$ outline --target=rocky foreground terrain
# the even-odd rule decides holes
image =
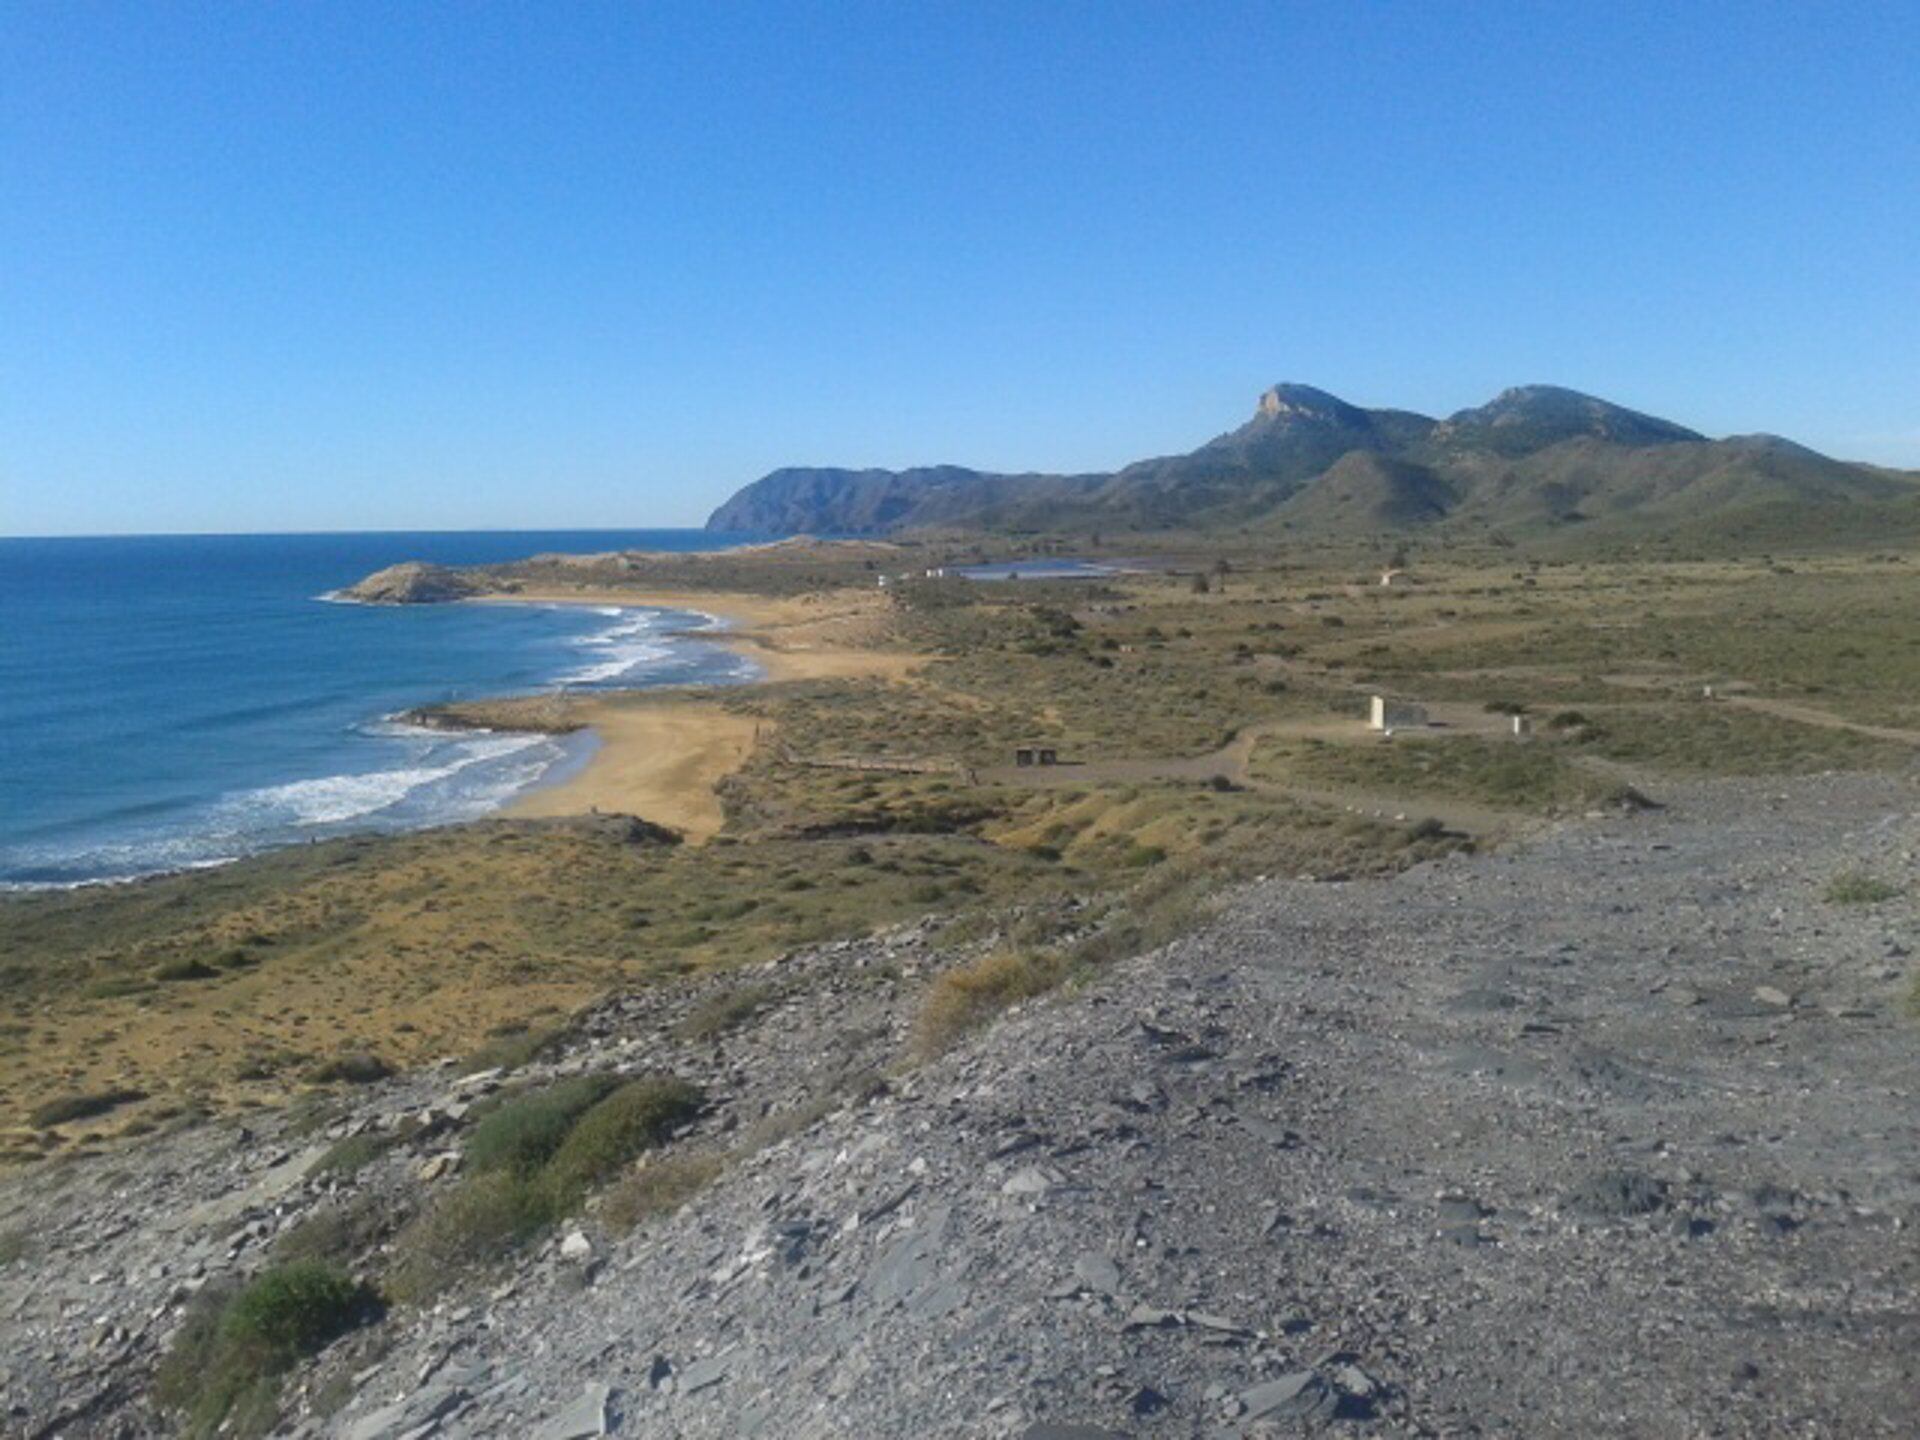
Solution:
[[[667,1066],[706,1087],[709,1109],[681,1146],[758,1138],[746,1157],[678,1213],[616,1237],[591,1212],[518,1262],[340,1342],[288,1385],[289,1434],[380,1440],[425,1436],[1247,1436],[1296,1434],[1556,1436],[1912,1435],[1920,1383],[1920,1034],[1907,1007],[1920,832],[1912,778],[1832,777],[1679,789],[1660,812],[1571,822],[1509,853],[1435,863],[1386,882],[1261,881],[1225,897],[1208,928],[1070,995],[1034,1003],[929,1065],[894,1070],[924,978],[952,959],[921,929],[798,954],[763,971],[606,1002],[544,1070]],[[446,1067],[365,1087],[330,1128],[297,1137],[285,1117],[205,1127],[8,1181],[0,1226],[28,1238],[0,1275],[0,1431],[21,1437],[166,1434],[142,1390],[192,1291],[215,1275],[249,1269],[297,1221],[356,1201],[408,1207],[455,1170],[468,1108],[500,1078]],[[408,1139],[350,1178],[308,1172],[330,1144],[353,1132],[384,1133],[412,1116]],[[688,1039],[686,1017],[743,979],[767,987],[765,1008],[724,1035]],[[1903,893],[1876,905],[1826,899],[1836,873],[1883,876]]]

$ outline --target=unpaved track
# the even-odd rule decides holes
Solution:
[[[1062,789],[1087,784],[1132,784],[1170,781],[1203,784],[1220,777],[1239,787],[1289,799],[1382,817],[1433,818],[1455,831],[1487,840],[1522,833],[1540,824],[1538,817],[1443,797],[1417,796],[1410,799],[1384,792],[1304,785],[1294,781],[1259,778],[1251,773],[1251,758],[1260,740],[1275,737],[1324,739],[1353,746],[1391,743],[1356,720],[1342,719],[1276,722],[1249,726],[1221,748],[1196,757],[1111,759],[1043,766],[999,766],[974,772],[977,779],[990,783]],[[1460,733],[1448,729],[1434,734]]]

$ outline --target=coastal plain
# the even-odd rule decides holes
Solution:
[[[40,1277],[12,1303],[8,1404],[82,1435],[307,1435],[534,1434],[565,1421],[717,1435],[759,1405],[788,1433],[1039,1433],[1056,1421],[1144,1435],[1346,1418],[1396,1435],[1485,1426],[1577,1435],[1605,1379],[1584,1356],[1639,1344],[1574,1303],[1594,1292],[1665,1318],[1765,1305],[1828,1306],[1852,1356],[1834,1371],[1793,1314],[1759,1352],[1742,1324],[1694,1325],[1683,1349],[1642,1351],[1622,1433],[1659,1433],[1660,1416],[1757,1435],[1788,1409],[1864,1434],[1906,1380],[1888,1336],[1912,1331],[1885,1238],[1919,1215],[1893,1120],[1911,1057],[1916,860],[1909,831],[1920,744],[1920,566],[1911,552],[1561,555],[1497,543],[1262,545],[1173,537],[1099,550],[1082,579],[962,580],[977,541],[845,541],[696,556],[555,557],[422,580],[452,601],[671,605],[715,615],[763,677],[713,689],[545,694],[427,707],[422,724],[597,734],[587,767],[496,818],[404,835],[330,840],[201,871],[0,904],[10,1010],[0,1040],[9,1212],[0,1265]],[[345,1285],[318,1351],[263,1369],[220,1349],[226,1314],[292,1274]],[[1502,1369],[1476,1350],[1530,1305],[1571,1340]],[[155,1252],[157,1226],[188,1248],[107,1295],[88,1288],[97,1256]],[[1768,1064],[1794,1074],[1800,1141],[1765,1141]],[[885,1395],[807,1358],[820,1314]],[[1014,1392],[955,1357],[1002,1350],[1038,1333]],[[1044,1295],[1009,1271],[1032,1221],[1054,1268]],[[1823,1289],[1834,1265],[1857,1277],[1884,1331]],[[838,1396],[828,1418],[756,1378],[779,1373]],[[79,1298],[101,1319],[106,1370],[80,1365]],[[1372,696],[1425,711],[1388,735],[1368,725]],[[658,1358],[605,1358],[606,1330],[651,1336]],[[1837,1129],[1820,1075],[1841,1076],[1860,1102]],[[1649,1256],[1682,1278],[1672,1305],[1647,1290]],[[1495,1326],[1458,1307],[1465,1264]],[[1289,1283],[1267,1294],[1256,1274],[1273,1246]],[[553,1360],[534,1374],[511,1358],[534,1336]],[[1233,1259],[1196,1271],[1187,1236]],[[1733,1378],[1683,1394],[1705,1365]],[[1579,1283],[1538,1289],[1538,1265]]]
[[[505,819],[390,839],[339,840],[199,872],[0,905],[13,1007],[0,1042],[0,1100],[13,1162],[84,1148],[211,1111],[309,1096],[344,1056],[397,1068],[473,1051],[517,1027],[549,1025],[609,989],[765,959],[784,948],[922,915],[982,931],[1018,931],[1044,950],[1154,896],[1195,896],[1244,874],[1387,872],[1449,849],[1498,845],[1553,819],[1651,799],[1681,777],[1845,769],[1905,773],[1920,735],[1920,585],[1907,555],[1559,562],[1463,548],[1416,555],[1397,585],[1379,585],[1380,557],[1355,546],[1290,555],[1283,565],[1225,544],[1169,551],[1155,566],[1078,581],[975,582],[925,576],[968,557],[964,548],[845,542],[710,556],[540,560],[487,578],[503,600],[670,604],[716,615],[766,675],[751,687],[540,697],[437,708],[434,723],[598,732],[600,751],[572,780],[522,798]],[[1446,724],[1384,742],[1361,718],[1375,689],[1426,702]],[[1022,769],[1013,751],[1039,738],[1065,763]],[[57,1124],[35,1123],[104,1095],[113,1102]],[[621,814],[663,829],[624,839]],[[1509,715],[1525,711],[1533,734],[1515,742]]]

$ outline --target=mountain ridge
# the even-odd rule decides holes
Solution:
[[[1915,476],[1834,459],[1779,436],[1745,435],[1714,439],[1683,425],[1565,387],[1538,383],[1508,388],[1486,403],[1437,418],[1402,409],[1361,407],[1307,383],[1281,381],[1262,392],[1249,419],[1186,453],[1145,458],[1104,473],[995,472],[948,464],[906,468],[782,467],[745,486],[713,512],[706,527],[717,531],[878,535],[910,530],[1157,530],[1271,526],[1310,533],[1458,526],[1526,528],[1590,522],[1688,524],[1759,506],[1873,506],[1920,496]]]

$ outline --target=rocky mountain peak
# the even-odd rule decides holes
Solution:
[[[1283,382],[1275,385],[1262,394],[1257,405],[1256,418],[1269,420],[1290,419],[1343,420],[1356,413],[1355,408],[1327,392],[1307,385]]]

